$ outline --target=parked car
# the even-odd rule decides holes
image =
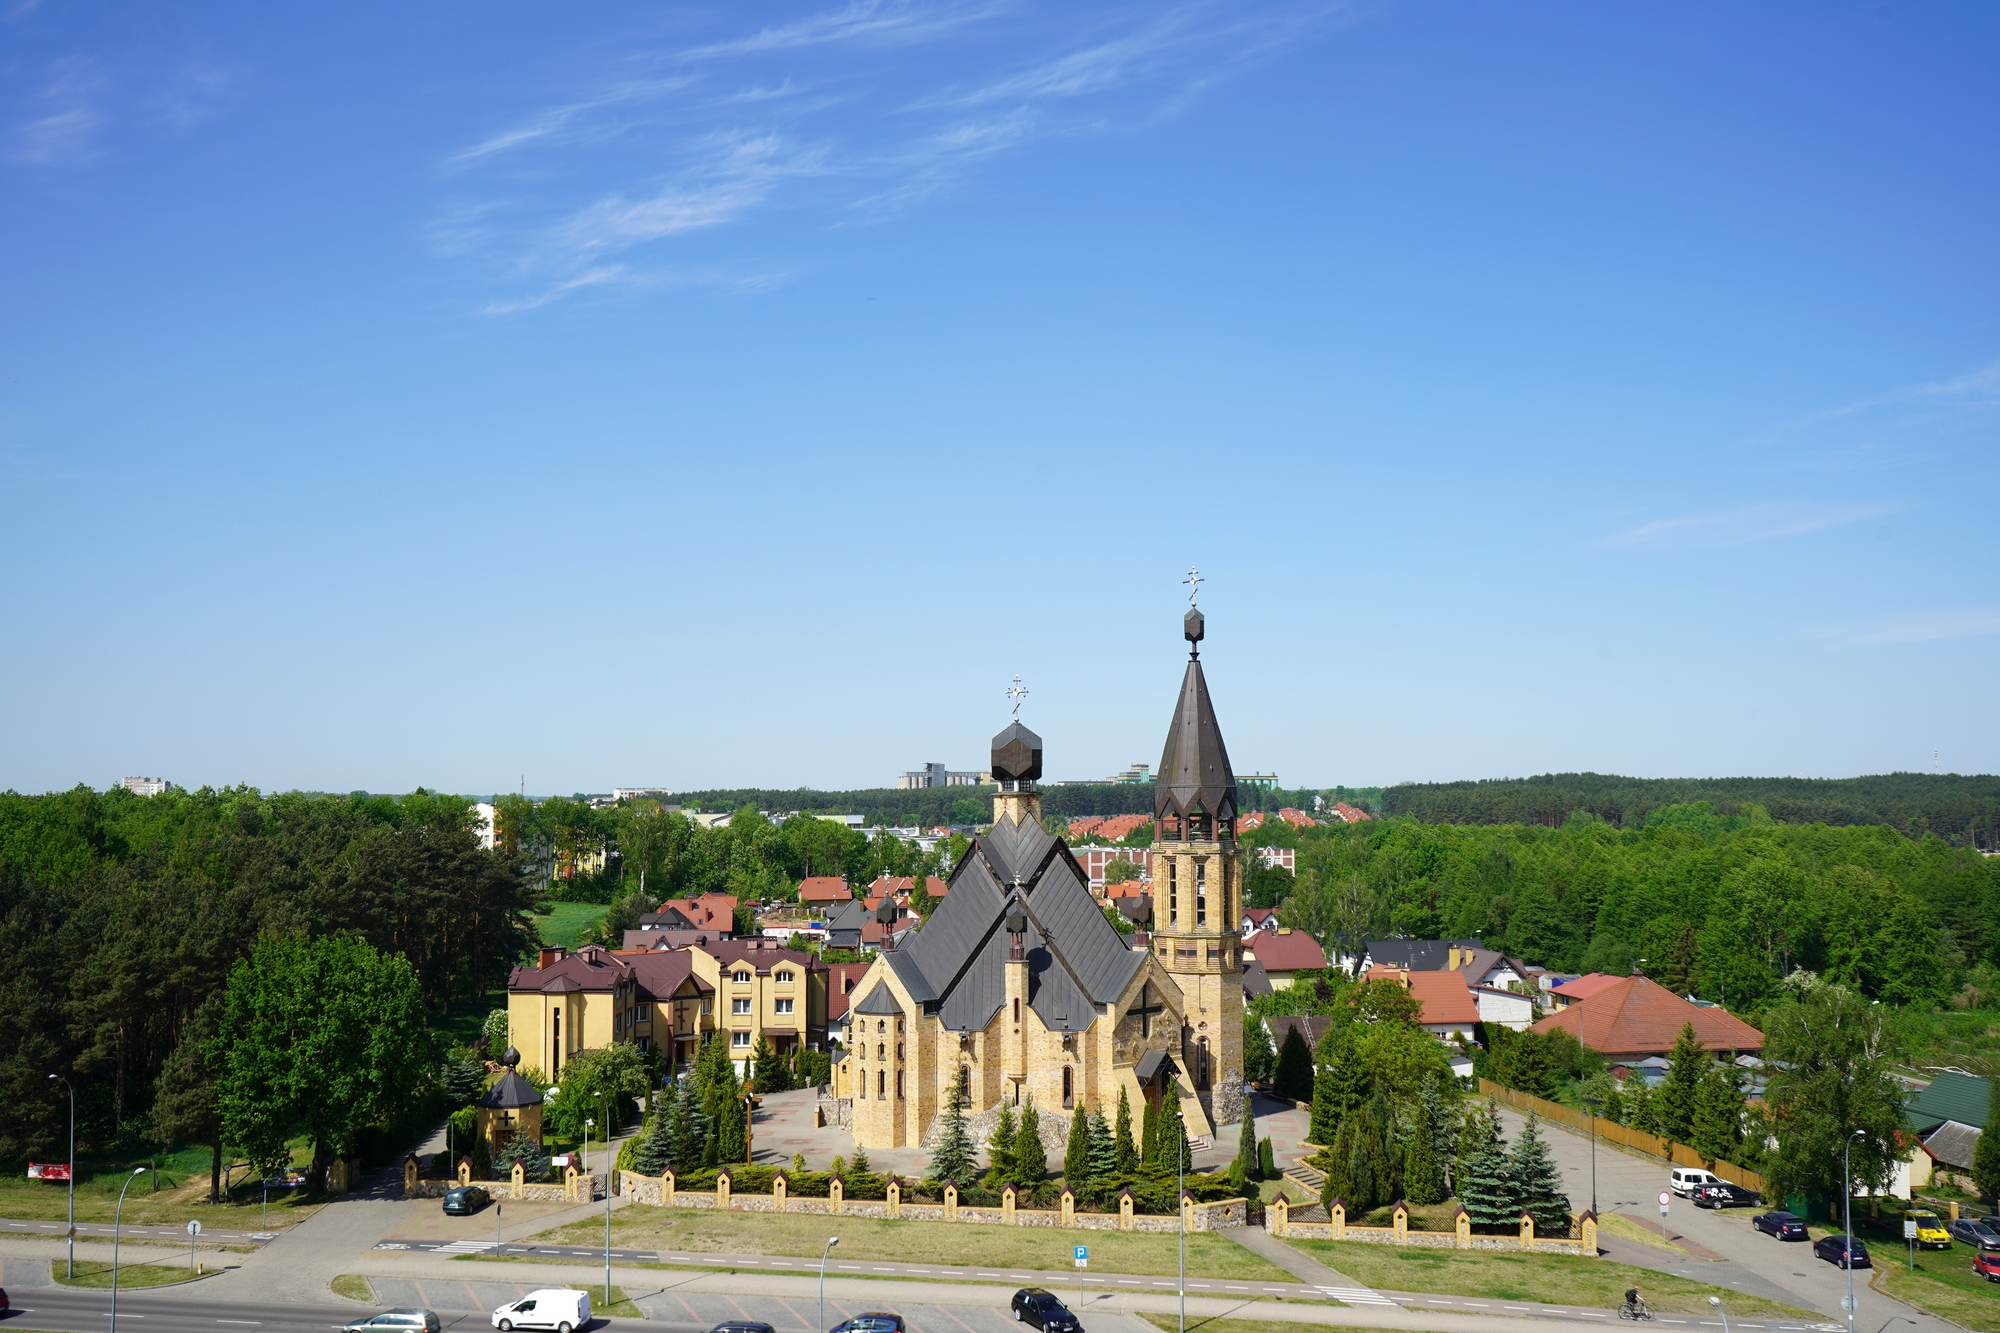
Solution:
[[[1011,1303],[1013,1318],[1049,1333],[1081,1333],[1081,1323],[1054,1294],[1042,1288],[1024,1288],[1015,1293]]]
[[[1691,1197],[1697,1207],[1720,1209],[1732,1206],[1748,1206],[1762,1201],[1759,1192],[1725,1181],[1718,1181],[1697,1187]]]
[[[1868,1268],[1872,1266],[1866,1247],[1860,1240],[1839,1234],[1825,1236],[1814,1244],[1813,1249],[1816,1257],[1844,1268]]]
[[[756,1321],[729,1321],[714,1326],[709,1333],[776,1333],[772,1325]]]
[[[463,1185],[452,1189],[445,1194],[443,1201],[443,1212],[448,1215],[468,1215],[478,1212],[491,1202],[491,1196],[485,1188],[477,1185]]]
[[[1781,1240],[1793,1240],[1804,1241],[1810,1238],[1804,1220],[1789,1212],[1780,1210],[1768,1212],[1754,1216],[1751,1221],[1754,1228]]]
[[[862,1313],[836,1326],[830,1333],[905,1333],[905,1326],[901,1316],[890,1312],[875,1311]]]
[[[591,1311],[588,1292],[572,1289],[542,1289],[531,1292],[521,1300],[502,1305],[491,1315],[491,1325],[502,1333],[510,1333],[514,1329],[552,1329],[560,1333],[576,1333],[590,1323]]]
[[[4,1288],[0,1288],[0,1317],[4,1317],[10,1309],[7,1294]]]
[[[1696,1190],[1705,1185],[1723,1183],[1711,1173],[1701,1168],[1675,1167],[1670,1170],[1670,1188],[1674,1194],[1688,1198]]]
[[[1916,1243],[1918,1248],[1932,1248],[1951,1249],[1952,1237],[1937,1213],[1924,1209],[1911,1209],[1904,1213],[1905,1220],[1917,1223]]]
[[[1985,1224],[1969,1217],[1963,1217],[1949,1225],[1949,1233],[1952,1239],[1968,1244],[1978,1251],[2000,1250],[2000,1232]]]
[[[2000,1282],[2000,1255],[1982,1252],[1975,1256],[1972,1268],[1974,1273],[1984,1277],[1990,1282]]]
[[[2000,1234],[2000,1215],[1983,1215],[1973,1220]]]
[[[425,1333],[439,1333],[441,1323],[438,1315],[429,1309],[411,1308],[400,1308],[387,1311],[372,1317],[357,1319],[344,1326],[343,1333],[360,1333],[363,1329],[371,1333],[378,1333],[382,1330],[421,1330]]]

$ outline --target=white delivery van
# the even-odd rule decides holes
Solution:
[[[493,1311],[491,1325],[503,1333],[516,1329],[547,1329],[562,1333],[576,1333],[587,1326],[592,1316],[588,1292],[572,1289],[543,1289],[531,1292],[524,1298],[504,1305]]]
[[[1718,1177],[1703,1169],[1677,1166],[1670,1171],[1670,1188],[1674,1194],[1684,1197],[1689,1197],[1702,1186],[1721,1183]]]

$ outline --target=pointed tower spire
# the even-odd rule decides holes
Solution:
[[[1197,654],[1205,628],[1201,612],[1191,608],[1184,619],[1184,636],[1191,644],[1190,658],[1156,778],[1155,817],[1163,835],[1213,838],[1220,831],[1233,835],[1238,810],[1234,777]]]

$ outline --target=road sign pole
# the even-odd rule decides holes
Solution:
[[[1659,1208],[1661,1219],[1661,1232],[1663,1244],[1669,1244],[1667,1236],[1667,1221],[1669,1210],[1670,1192],[1662,1191],[1658,1194]]]
[[[1074,1262],[1078,1273],[1079,1289],[1079,1302],[1078,1311],[1079,1317],[1084,1301],[1084,1271],[1087,1267],[1088,1261],[1088,1251],[1086,1246],[1078,1245],[1074,1247]]]

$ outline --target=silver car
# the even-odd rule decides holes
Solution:
[[[1949,1224],[1948,1231],[1954,1240],[1967,1244],[1979,1251],[2000,1251],[2000,1234],[1982,1222],[1971,1218],[1962,1218]]]
[[[413,1308],[397,1308],[371,1317],[354,1320],[344,1326],[343,1333],[433,1333],[439,1333],[441,1323],[438,1315],[429,1309]]]

